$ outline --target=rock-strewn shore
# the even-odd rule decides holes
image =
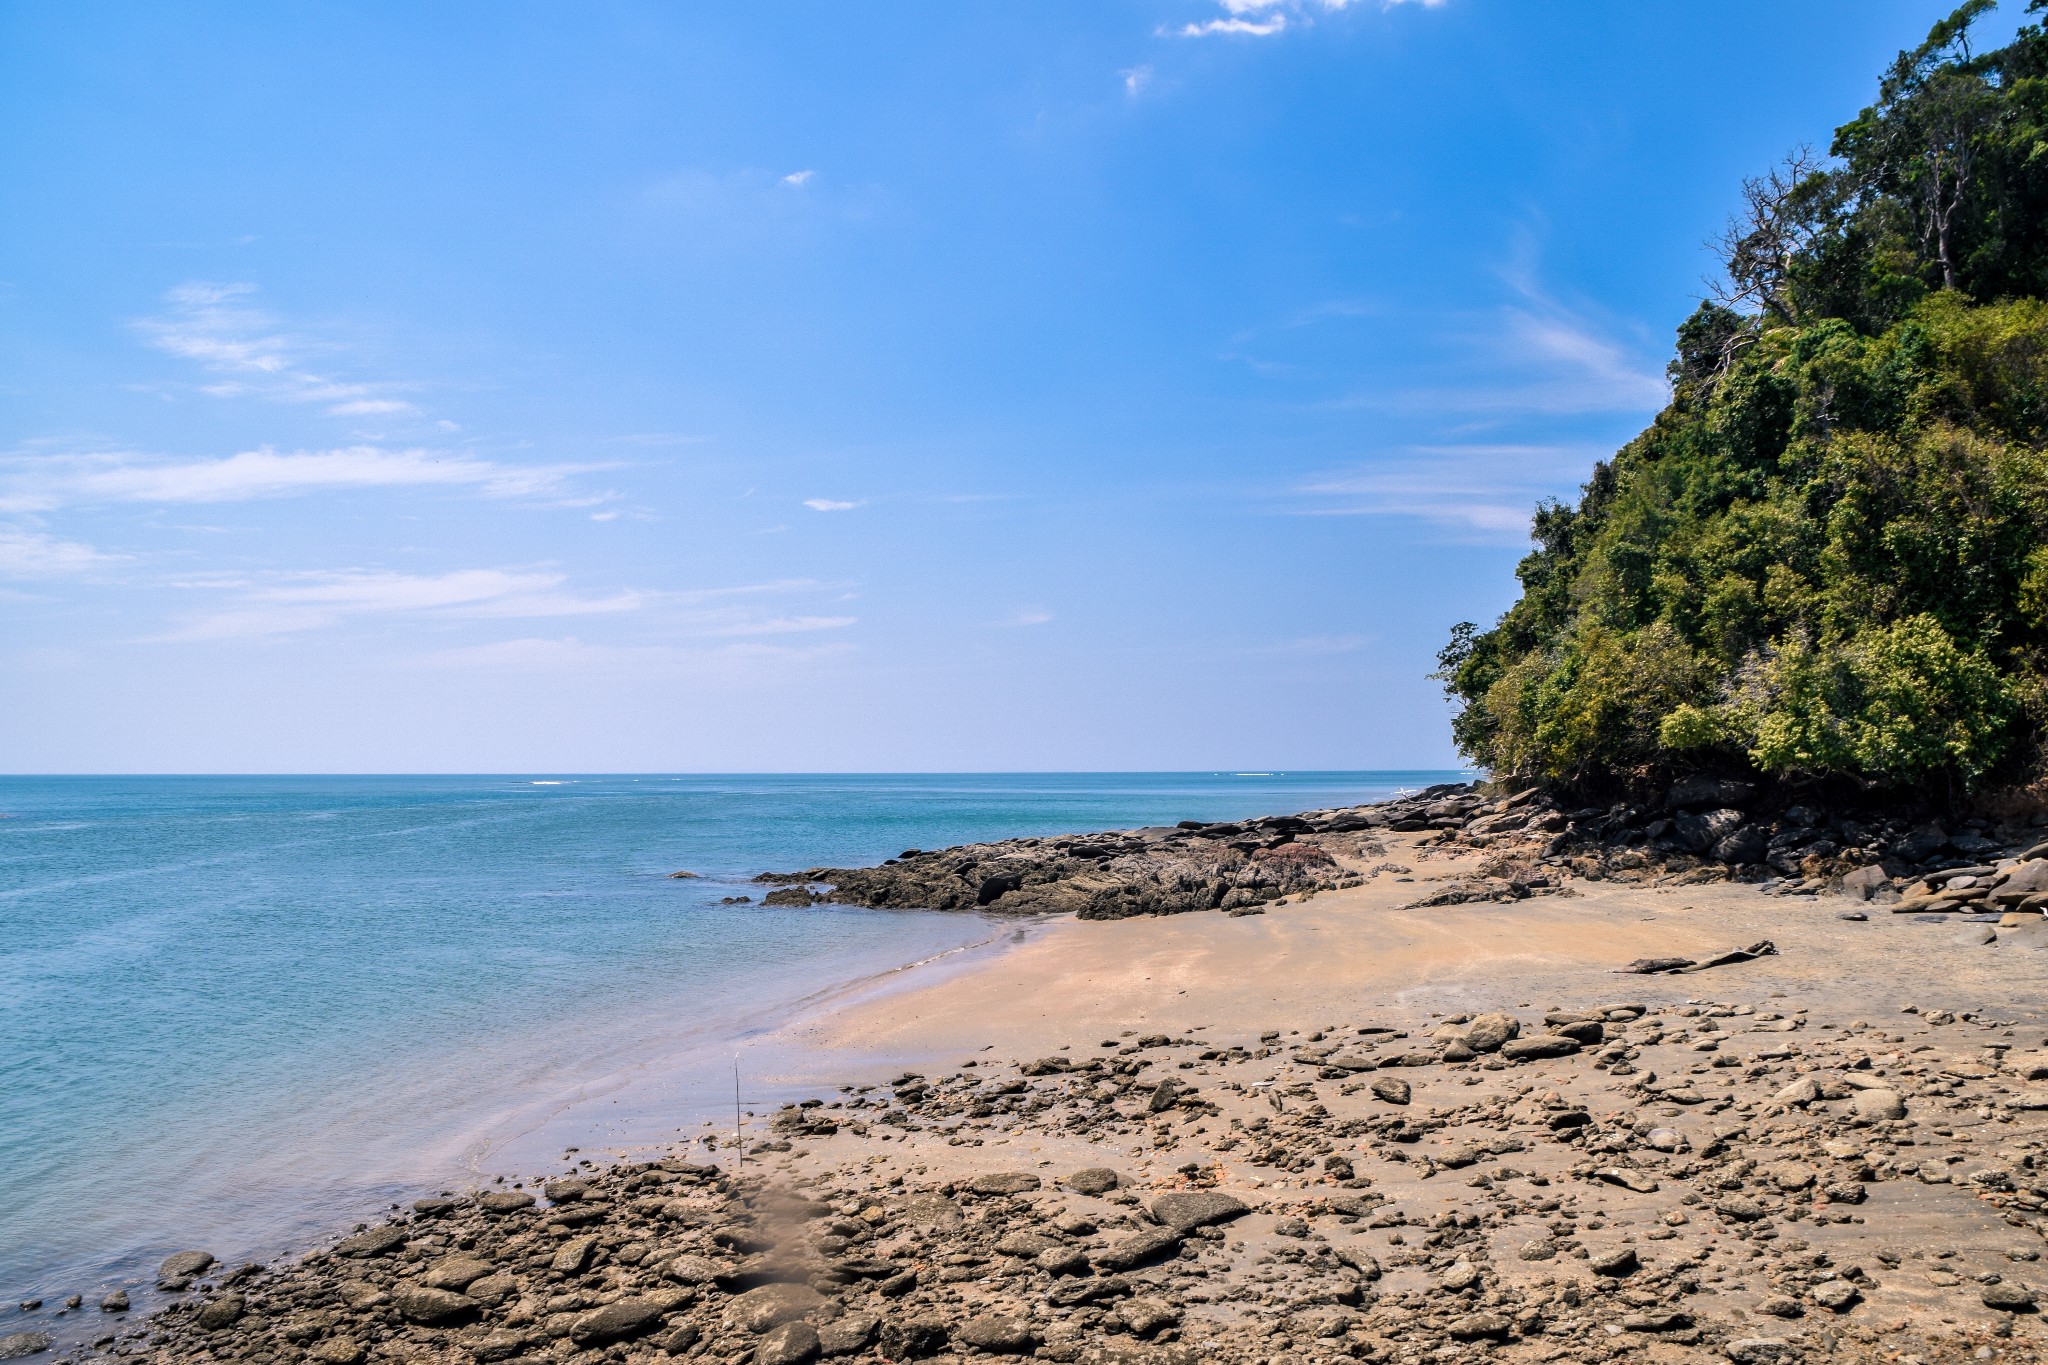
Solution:
[[[1968,818],[1954,825],[1874,812],[1828,812],[1797,803],[1771,805],[1741,781],[1695,778],[1677,782],[1656,802],[1580,806],[1540,790],[1494,795],[1472,784],[1445,784],[1380,804],[1239,821],[1012,840],[905,853],[876,867],[762,873],[756,881],[780,887],[765,898],[774,904],[841,903],[878,908],[973,909],[999,914],[1069,912],[1087,920],[1207,910],[1243,911],[1305,894],[1351,886],[1384,871],[1407,871],[1385,862],[1384,833],[1425,833],[1424,846],[1458,845],[1490,853],[1479,876],[1435,893],[1443,902],[1515,899],[1557,890],[1565,877],[1682,883],[1737,878],[1785,895],[1848,887],[1862,898],[1899,893],[1939,901],[1947,891],[1957,906],[1978,898],[2034,912],[2048,906],[2048,862],[2012,883],[2017,864],[2048,858],[2048,832],[2037,823]]]
[[[112,1357],[161,1362],[752,1362],[756,1365],[1001,1358],[1125,1365],[1237,1362],[1723,1361],[2034,1360],[2048,1184],[2048,1058],[2039,1029],[1927,1008],[1868,1023],[1772,1008],[1769,980],[1728,977],[1689,1004],[1597,999],[1416,1022],[1367,1015],[1222,1038],[1209,1029],[1085,1041],[1038,1059],[977,1059],[788,1106],[748,1142],[744,1164],[730,1148],[597,1168],[586,1162],[532,1188],[494,1187],[427,1199],[294,1264],[227,1270],[194,1255],[164,1269],[187,1298],[110,1347]]]

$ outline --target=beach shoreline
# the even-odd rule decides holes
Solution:
[[[1763,1270],[1784,1281],[1786,1247],[1827,1226],[1843,1256],[1862,1256],[1853,1304],[1814,1306],[1811,1294],[1838,1295],[1827,1272],[1810,1271],[1793,1319],[1772,1318],[1768,1281],[1715,1289],[1728,1302],[1692,1297],[1716,1286],[1666,1273],[1585,1293],[1649,1294],[1686,1325],[1638,1330],[1589,1327],[1597,1341],[1677,1347],[1737,1340],[1736,1329],[1777,1332],[1816,1350],[1825,1330],[1839,1359],[1860,1359],[1857,1334],[1882,1317],[1900,1330],[1958,1343],[1996,1342],[2006,1359],[2031,1359],[2030,1321],[1981,1303],[1967,1276],[1947,1292],[1891,1273],[1867,1273],[1904,1236],[1947,1238],[1954,1265],[1994,1258],[2004,1271],[1979,1269],[2024,1287],[2036,1262],[2009,1258],[2029,1249],[2039,1257],[2040,1222],[2021,1205],[2005,1205],[2007,1233],[1971,1191],[1978,1187],[1925,1181],[1898,1154],[1934,1145],[1976,1155],[1972,1131],[1996,1134],[1999,1155],[2047,1154],[2027,1067],[2041,1067],[2048,993],[2034,925],[1996,932],[2000,942],[1965,945],[1951,922],[1855,909],[1840,896],[1789,902],[1728,882],[1684,887],[1569,882],[1567,893],[1507,903],[1417,906],[1434,889],[1470,876],[1471,851],[1422,847],[1419,835],[1389,836],[1389,855],[1410,870],[1247,915],[1213,912],[1104,922],[1059,918],[1006,925],[990,942],[835,993],[754,1041],[762,1079],[792,1096],[808,1089],[816,1107],[778,1110],[765,1131],[749,1126],[745,1159],[719,1132],[650,1165],[645,1152],[554,1173],[631,1182],[638,1170],[679,1175],[692,1189],[717,1190],[676,1218],[621,1196],[611,1202],[617,1226],[596,1225],[605,1244],[631,1256],[716,1255],[731,1260],[716,1238],[771,1188],[818,1191],[833,1206],[892,1210],[922,1190],[965,1206],[971,1216],[976,1182],[1022,1169],[1045,1190],[988,1201],[1046,1235],[1115,1265],[1105,1234],[1061,1234],[1049,1225],[1063,1216],[1105,1227],[1128,1214],[1134,1236],[1158,1221],[1145,1215],[1159,1195],[1177,1190],[1222,1190],[1253,1209],[1240,1227],[1252,1253],[1212,1270],[1210,1286],[1177,1278],[1233,1244],[1188,1241],[1196,1262],[1171,1260],[1139,1297],[1157,1296],[1174,1321],[1144,1332],[1045,1306],[1070,1277],[1041,1275],[974,1246],[945,1254],[917,1238],[888,1243],[905,1267],[926,1267],[902,1300],[869,1294],[862,1280],[824,1296],[814,1326],[851,1312],[886,1321],[921,1302],[932,1313],[1022,1313],[1047,1359],[1091,1359],[1070,1327],[1107,1333],[1132,1359],[1178,1360],[1174,1352],[1202,1338],[1208,1359],[1371,1358],[1373,1337],[1460,1264],[1480,1266],[1480,1279],[1517,1303],[1562,1290],[1530,1278],[1571,1266],[1517,1261],[1513,1240],[1544,1231],[1543,1186],[1583,1188],[1587,1140],[1613,1149],[1600,1157],[1664,1189],[1711,1188],[1721,1156],[1746,1147],[1834,1178],[1822,1145],[1855,1139],[1871,1207],[1839,1188],[1832,1204],[1767,1184],[1762,1217],[1787,1229],[1777,1242],[1755,1241],[1753,1225],[1696,1208],[1686,1222],[1645,1225],[1636,1214],[1608,1211],[1603,1202],[1631,1191],[1595,1181],[1580,1214],[1594,1226],[1635,1224],[1715,1248],[1769,1249]],[[1372,1254],[1388,1275],[1323,1306],[1349,1325],[1329,1338],[1302,1329],[1284,1343],[1253,1344],[1245,1313],[1209,1291],[1252,1292],[1261,1258],[1297,1247],[1291,1217],[1304,1219],[1313,1245],[1352,1246],[1374,1221],[1332,1201],[1364,1188],[1417,1209],[1440,1194],[1485,1203],[1500,1228],[1454,1263],[1420,1262],[1423,1278],[1393,1272],[1404,1245],[1375,1230]],[[623,1339],[606,1360],[752,1351],[759,1343],[749,1329],[731,1329],[728,1297],[715,1284],[676,1299],[675,1280],[615,1262],[589,1305],[545,1312],[547,1275],[515,1238],[494,1253],[521,1285],[536,1283],[484,1317],[534,1359],[581,1358],[572,1327],[605,1293],[668,1303],[662,1330]],[[1469,1181],[1414,1185],[1444,1159],[1429,1128],[1410,1135],[1388,1118],[1448,1123],[1453,1130],[1489,1110],[1469,1098],[1482,1093],[1510,1107],[1531,1102],[1525,1074],[1586,1115],[1585,1131],[1543,1123],[1541,1106],[1510,1126],[1531,1153],[1549,1153],[1530,1178],[1541,1182],[1528,1196],[1472,1194]],[[1502,1067],[1497,1056],[1459,1060],[1440,1035],[1446,1021],[1497,1012],[1520,1019],[1525,1033],[1559,1010],[1608,1018],[1608,1050]],[[1908,1092],[1913,1123],[1946,1132],[1856,1127],[1853,1089],[1831,1107],[1772,1102],[1797,1077],[1929,1072],[1909,1048],[1929,1049],[1966,1080],[1887,1082]],[[1302,1064],[1304,1039],[1359,1037],[1422,1050],[1377,1072]],[[1641,957],[1701,957],[1770,937],[1773,954],[1694,975],[1616,975]],[[1102,1204],[1058,1186],[1064,1172],[1114,1167],[1138,1206]],[[497,1225],[482,1224],[450,1242],[427,1227],[413,1257],[389,1268],[394,1286],[464,1239],[499,1246]],[[1691,1153],[1716,1159],[1675,1163],[1647,1147],[1653,1123],[1621,1124],[1616,1105],[1658,1114]],[[1127,1057],[1174,1068],[1112,1090],[1086,1068]],[[1350,1180],[1319,1159],[1303,1170],[1291,1155],[1351,1132]],[[1695,1087],[1735,1086],[1703,1111],[1657,1073],[1701,1076]],[[574,1202],[535,1209],[526,1235],[549,1246]],[[394,1344],[444,1339],[387,1311],[383,1330]],[[1385,1075],[1415,1088],[1415,1102],[1389,1106],[1364,1081]],[[1871,1063],[1882,1028],[1911,1027],[1914,1042]],[[948,1254],[997,1268],[970,1281],[940,1274]],[[1576,1351],[1596,1314],[1555,1312]],[[999,1089],[1029,1102],[971,1103],[977,1087],[1015,1074]],[[1543,1347],[1543,1332],[1504,1327],[1497,1347]],[[278,1282],[314,1295],[306,1270],[283,1267]],[[1991,1089],[1966,1109],[1953,1087]],[[1464,1350],[1446,1317],[1429,1329]],[[419,1233],[426,1215],[402,1217],[400,1228]],[[1335,1117],[1363,1105],[1362,1127]],[[1731,1021],[1707,1033],[1702,1013]]]

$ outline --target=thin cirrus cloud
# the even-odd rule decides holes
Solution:
[[[1541,499],[1567,493],[1585,474],[1596,455],[1590,447],[1570,445],[1472,444],[1410,447],[1365,468],[1328,475],[1296,488],[1296,495],[1311,500],[1293,510],[1302,515],[1403,517],[1434,524],[1462,540],[1517,544],[1527,539],[1532,510]]]
[[[104,554],[83,543],[64,540],[28,528],[0,528],[0,576],[15,578],[42,578],[74,575],[102,568],[117,562],[120,557]]]
[[[391,395],[403,385],[345,380],[312,367],[313,357],[336,349],[285,330],[274,317],[246,303],[256,288],[246,283],[190,282],[167,292],[165,312],[134,322],[135,330],[154,348],[195,363],[216,378],[199,390],[214,397],[255,397],[284,402],[326,404],[325,411],[334,416],[390,416],[417,412],[414,403]]]
[[[300,573],[262,582],[199,579],[186,586],[234,592],[233,606],[203,615],[160,638],[175,642],[290,635],[335,626],[357,617],[403,615],[484,618],[523,618],[618,613],[639,610],[647,600],[643,593],[623,592],[603,597],[583,597],[561,591],[563,574],[485,569],[426,575],[379,572]]]
[[[865,505],[864,500],[856,501],[846,501],[823,498],[805,499],[802,505],[817,512],[838,512],[852,510]]]
[[[797,646],[773,645],[750,641],[711,646],[608,644],[572,636],[557,638],[524,638],[433,651],[410,659],[410,666],[424,669],[567,674],[651,676],[689,676],[757,681],[764,676],[781,676],[791,668],[824,663],[850,655],[854,646],[842,641]]]
[[[448,622],[661,613],[660,629],[679,638],[713,639],[779,636],[842,630],[857,623],[856,616],[763,611],[753,604],[761,600],[822,595],[841,600],[849,596],[843,586],[807,580],[783,580],[721,588],[666,592],[627,590],[594,596],[567,590],[565,575],[549,570],[470,569],[429,576],[376,570],[278,574],[259,579],[200,576],[178,585],[189,590],[229,594],[227,606],[198,615],[158,639],[180,643],[297,635],[369,619],[415,619]]]
[[[239,502],[325,492],[382,488],[469,487],[491,497],[558,496],[567,477],[601,465],[514,465],[427,449],[390,450],[366,445],[331,450],[282,452],[266,447],[215,459],[176,461],[121,455],[22,456],[0,464],[0,512],[39,512],[70,506],[118,503],[202,504]]]

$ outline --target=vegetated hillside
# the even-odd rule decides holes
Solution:
[[[1439,675],[1463,707],[1453,726],[1463,752],[1498,775],[1586,789],[1638,786],[1687,772],[1753,773],[1792,784],[1823,781],[1945,798],[2040,780],[2048,725],[2048,152],[2048,33],[2032,22],[2004,49],[1973,52],[1969,29],[1994,0],[1971,0],[1885,73],[1877,102],[1836,132],[1827,159],[1804,151],[1744,188],[1744,211],[1721,240],[1728,283],[1679,328],[1671,405],[1610,461],[1596,466],[1576,505],[1545,504],[1534,517],[1535,550],[1517,568],[1523,595],[1491,630],[1456,626]]]

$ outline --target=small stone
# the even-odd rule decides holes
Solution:
[[[1041,1189],[1042,1182],[1038,1176],[1023,1172],[1002,1172],[982,1175],[973,1179],[969,1188],[975,1193],[981,1195],[1015,1195]]]
[[[1027,1354],[1034,1348],[1036,1339],[1028,1322],[1018,1317],[1000,1314],[985,1314],[968,1319],[955,1334],[961,1342],[983,1351],[1007,1355]]]
[[[1628,1276],[1641,1267],[1636,1249],[1625,1246],[1591,1259],[1589,1266],[1596,1275],[1615,1277]]]
[[[579,1345],[600,1345],[628,1339],[645,1333],[657,1324],[665,1311],[662,1304],[650,1298],[625,1298],[583,1314],[572,1323],[569,1335]]]
[[[1623,1330],[1647,1333],[1662,1333],[1681,1330],[1692,1326],[1691,1316],[1683,1311],[1667,1310],[1644,1312],[1626,1315],[1622,1320]]]
[[[198,1276],[216,1262],[213,1254],[200,1250],[188,1250],[175,1253],[167,1257],[160,1263],[158,1274],[159,1280],[189,1280]]]
[[[1149,1336],[1168,1327],[1178,1325],[1182,1317],[1177,1310],[1156,1299],[1139,1297],[1131,1299],[1118,1307],[1117,1314],[1119,1320],[1133,1333],[1140,1336]]]
[[[763,1336],[754,1353],[755,1365],[802,1365],[817,1358],[822,1353],[819,1333],[810,1325],[802,1321],[792,1321],[778,1325]]]
[[[335,1246],[335,1254],[358,1258],[380,1256],[396,1250],[405,1244],[408,1234],[401,1228],[387,1226],[368,1229],[344,1239]]]
[[[888,1320],[880,1329],[879,1346],[883,1356],[893,1360],[920,1358],[935,1355],[946,1346],[949,1336],[947,1325],[943,1320],[928,1316]]]
[[[873,1338],[878,1324],[874,1317],[862,1314],[848,1314],[818,1326],[822,1354],[828,1356],[850,1355],[863,1350]]]
[[[1905,1117],[1907,1110],[1903,1099],[1896,1091],[1882,1088],[1874,1088],[1858,1091],[1853,1100],[1855,1116],[1858,1120],[1865,1123],[1896,1121]]]
[[[201,1328],[210,1331],[217,1331],[239,1321],[245,1314],[246,1304],[242,1294],[227,1293],[212,1299],[200,1307],[195,1319]]]
[[[1821,1307],[1836,1313],[1846,1312],[1861,1300],[1861,1294],[1857,1287],[1847,1280],[1838,1279],[1825,1281],[1812,1290],[1813,1301]]]
[[[1474,1052],[1489,1053],[1500,1050],[1506,1043],[1519,1035],[1521,1025],[1513,1016],[1502,1013],[1489,1013],[1475,1016],[1464,1029],[1464,1041]]]
[[[1802,1076],[1783,1087],[1772,1096],[1772,1103],[1779,1106],[1798,1107],[1811,1104],[1823,1098],[1820,1083],[1813,1076]]]
[[[722,1320],[728,1329],[759,1334],[812,1313],[824,1302],[822,1296],[808,1285],[773,1283],[747,1290],[727,1303]]]
[[[1213,1191],[1164,1193],[1153,1200],[1150,1211],[1157,1221],[1179,1233],[1232,1220],[1250,1212],[1248,1206],[1233,1196]]]
[[[367,1355],[366,1349],[354,1339],[345,1336],[325,1338],[307,1349],[307,1359],[321,1365],[360,1365]]]
[[[491,1191],[478,1196],[476,1202],[478,1207],[488,1213],[502,1215],[534,1207],[536,1203],[534,1196],[523,1191]]]
[[[1405,1106],[1411,1102],[1412,1090],[1410,1083],[1397,1077],[1385,1076],[1377,1076],[1370,1083],[1371,1092],[1378,1098],[1388,1103]]]
[[[1167,1228],[1145,1230],[1123,1239],[1093,1256],[1094,1263],[1099,1267],[1114,1271],[1129,1270],[1179,1252],[1182,1242],[1181,1236]]]
[[[100,1311],[110,1313],[121,1313],[129,1311],[131,1304],[129,1296],[125,1289],[116,1289],[103,1297],[99,1304]]]
[[[1486,1339],[1504,1339],[1511,1332],[1512,1322],[1500,1313],[1482,1312],[1464,1315],[1453,1320],[1448,1327],[1449,1335],[1456,1340],[1471,1341]]]
[[[1483,1278],[1479,1268],[1466,1261],[1461,1260],[1453,1264],[1441,1277],[1440,1284],[1443,1289],[1453,1292],[1461,1292],[1478,1286]]]
[[[391,1292],[391,1300],[401,1316],[412,1322],[433,1325],[465,1318],[477,1309],[476,1302],[461,1294],[413,1283],[395,1286]]]
[[[1515,1039],[1505,1043],[1500,1050],[1500,1055],[1508,1060],[1520,1062],[1559,1058],[1577,1053],[1581,1045],[1574,1039],[1556,1033]]]
[[[598,1238],[592,1234],[569,1239],[560,1245],[550,1263],[551,1271],[566,1276],[580,1275],[589,1265],[598,1246]]]
[[[431,1288],[464,1291],[474,1282],[490,1274],[494,1268],[491,1264],[469,1256],[455,1255],[436,1262],[418,1281]]]
[[[1980,1297],[1985,1306],[1994,1310],[2017,1313],[2031,1311],[2035,1308],[2037,1297],[2034,1292],[2022,1285],[2006,1283],[1985,1286],[1982,1290]]]
[[[1077,1193],[1089,1196],[1100,1196],[1118,1188],[1121,1182],[1117,1172],[1108,1168],[1088,1168],[1074,1173],[1067,1177],[1065,1182],[1068,1187]]]
[[[1804,1307],[1795,1299],[1783,1294],[1768,1296],[1759,1302],[1756,1311],[1767,1315],[1784,1319],[1795,1319],[1804,1316]]]

